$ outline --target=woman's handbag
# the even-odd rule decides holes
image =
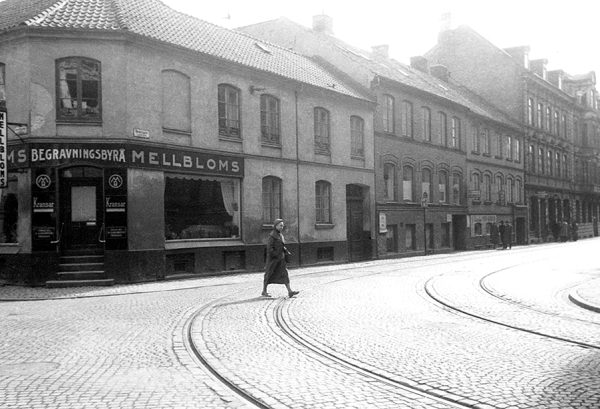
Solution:
[[[286,264],[289,263],[290,263],[292,254],[288,249],[284,247],[284,257]]]

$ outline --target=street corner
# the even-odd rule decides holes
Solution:
[[[596,278],[585,282],[577,286],[570,291],[568,296],[570,301],[582,308],[595,312],[600,313],[600,278]]]

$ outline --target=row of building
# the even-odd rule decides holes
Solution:
[[[101,276],[112,283],[158,280],[177,275],[261,270],[264,265],[264,242],[275,218],[287,220],[286,238],[296,266],[444,252],[488,246],[492,223],[512,223],[516,244],[550,240],[555,224],[563,220],[579,222],[579,236],[593,235],[599,213],[598,131],[599,115],[594,73],[576,77],[561,71],[546,72],[544,60],[529,61],[527,47],[500,49],[467,27],[441,30],[437,46],[405,65],[389,57],[387,45],[364,51],[335,38],[329,16],[316,16],[310,29],[283,18],[230,31],[175,11],[157,0],[6,0],[0,3],[0,99],[5,103],[7,179],[0,198],[0,280],[38,285],[64,278],[66,257],[101,256]]]

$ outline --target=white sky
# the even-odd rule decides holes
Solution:
[[[593,70],[600,75],[600,0],[497,0],[493,1],[477,0],[368,0],[359,1],[321,0],[298,0],[293,2],[282,0],[219,0],[215,1],[171,0],[161,0],[166,4],[177,10],[224,27],[233,28],[285,16],[307,27],[312,26],[312,16],[323,12],[333,18],[333,28],[335,36],[351,44],[368,50],[372,45],[389,44],[391,56],[407,64],[411,56],[422,55],[435,44],[442,14],[449,11],[452,16],[452,27],[463,24],[469,26],[500,48],[527,45],[531,46],[530,59],[548,58],[548,70],[562,69],[571,74],[582,74]]]

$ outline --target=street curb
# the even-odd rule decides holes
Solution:
[[[600,306],[595,305],[584,299],[580,296],[578,295],[576,290],[571,292],[570,292],[568,296],[569,300],[575,304],[580,307],[591,311],[600,313]]]

